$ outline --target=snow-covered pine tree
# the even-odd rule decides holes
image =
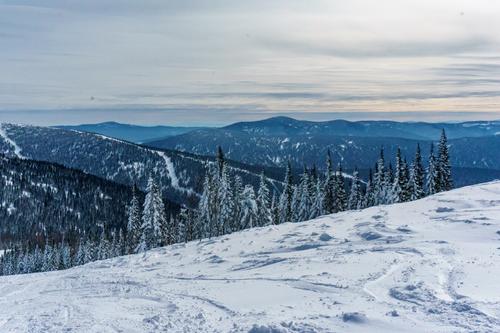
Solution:
[[[61,269],[66,269],[72,267],[71,252],[70,248],[66,242],[63,242],[60,247],[61,251]]]
[[[85,264],[85,252],[83,240],[84,239],[80,238],[80,242],[78,242],[78,247],[74,256],[73,257],[73,266],[79,266]]]
[[[373,177],[373,185],[374,205],[378,205],[385,204],[387,197],[386,178],[385,165],[384,152],[382,147],[379,158],[376,164],[375,171]]]
[[[242,210],[241,212],[242,205],[241,203],[243,199],[243,183],[241,178],[238,174],[234,177],[233,196],[233,211],[232,218],[230,221],[230,229],[232,232],[240,230],[239,228],[242,224]]]
[[[284,182],[284,186],[282,194],[280,198],[280,223],[292,221],[293,217],[293,196],[294,192],[292,171],[290,162],[288,162],[286,168]]]
[[[309,219],[312,219],[317,217],[323,215],[323,184],[320,178],[318,177],[317,176],[315,183],[315,190],[314,195],[312,198],[312,205],[310,214]]]
[[[280,216],[279,203],[275,191],[273,191],[273,194],[271,202],[270,211],[271,209],[272,224],[276,225],[280,223]]]
[[[330,214],[334,212],[335,208],[335,176],[330,152],[328,149],[326,164],[327,166],[325,174],[325,178],[323,188],[323,197],[322,202],[323,210],[325,214]]]
[[[257,222],[259,226],[266,226],[272,224],[272,216],[270,204],[270,195],[269,190],[266,183],[266,178],[263,171],[260,176],[260,181],[258,190],[257,195]]]
[[[410,201],[411,200],[411,196],[410,175],[410,168],[407,161],[405,156],[403,160],[403,171],[402,175],[404,187],[403,188],[403,198],[404,202]]]
[[[442,131],[438,147],[438,171],[440,182],[440,191],[446,191],[451,190],[453,186],[450,161],[448,144],[446,134],[443,128]]]
[[[240,230],[257,226],[257,206],[255,194],[253,187],[250,185],[246,185],[243,191],[241,206],[242,216],[241,225],[239,229]]]
[[[369,171],[369,175],[364,196],[363,204],[363,208],[372,207],[375,203],[374,191],[373,184],[373,177],[372,170],[370,167]]]
[[[344,211],[347,209],[348,199],[345,187],[345,180],[342,167],[342,164],[339,164],[339,168],[335,178],[336,185],[335,187],[336,191],[335,210],[337,212]]]
[[[424,181],[425,173],[423,165],[422,160],[420,145],[417,144],[414,160],[411,170],[411,174],[410,189],[411,193],[410,200],[417,200],[425,196],[424,185]]]
[[[225,167],[225,157],[221,146],[218,146],[217,150],[216,161],[217,176],[220,178],[222,177],[223,171]]]
[[[426,191],[427,195],[431,195],[440,192],[440,176],[437,163],[434,152],[434,146],[431,142],[429,157],[429,161],[427,170],[426,181]]]
[[[141,230],[142,222],[140,205],[137,193],[138,193],[138,188],[134,183],[132,194],[132,198],[128,210],[127,236],[127,243],[128,253],[134,253],[138,245],[141,238]]]
[[[211,194],[211,179],[212,175],[211,175],[210,171],[207,171],[204,182],[203,187],[203,191],[198,205],[198,209],[195,227],[194,234],[195,234],[194,238],[200,239],[209,236],[209,230],[212,223],[210,220],[211,216],[210,209],[212,192]]]
[[[43,256],[43,261],[41,270],[45,272],[45,271],[49,271],[54,270],[53,255],[53,249],[51,245],[46,242],[44,249]]]
[[[312,203],[312,199],[310,193],[310,179],[308,170],[304,167],[303,175],[302,173],[301,177],[300,182],[297,188],[297,192],[296,197],[297,200],[295,208],[296,210],[296,216],[295,221],[304,221],[309,219],[311,212]]]
[[[105,234],[104,229],[101,233],[97,251],[97,260],[102,260],[106,259],[110,257],[110,253],[111,247],[109,242]]]
[[[359,173],[357,167],[356,167],[353,173],[353,175],[348,202],[348,209],[353,210],[362,208],[363,204],[362,205],[363,197],[360,180],[359,177]]]
[[[218,201],[219,206],[218,211],[217,235],[221,235],[226,234],[232,232],[232,228],[231,221],[233,213],[234,207],[233,192],[232,185],[230,179],[228,168],[222,164],[222,172],[221,177],[219,182]]]
[[[403,169],[403,165],[400,148],[398,146],[396,154],[396,163],[394,176],[393,189],[392,193],[393,195],[392,202],[401,202],[404,200],[402,199],[403,195],[404,185],[402,177]]]
[[[143,209],[140,241],[138,246],[136,252],[142,252],[164,244],[165,240],[166,221],[164,204],[159,186],[157,185],[152,176],[150,176],[146,190],[147,194],[144,202]]]

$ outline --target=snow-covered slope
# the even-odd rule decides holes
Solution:
[[[153,173],[162,185],[164,195],[169,199],[175,202],[185,204],[191,204],[202,190],[201,186],[204,178],[207,164],[215,159],[169,150],[164,151],[145,147],[128,142],[95,134],[54,128],[8,124],[0,124],[0,153],[10,157],[26,158],[58,163],[68,167],[77,169],[119,183],[129,185],[137,184],[140,188],[145,189],[149,176]],[[284,171],[280,169],[275,169],[247,165],[229,160],[228,164],[231,172],[240,175],[245,183],[256,185],[259,181],[261,172],[265,171],[270,180],[273,187],[279,188],[281,182],[272,179],[282,178]]]
[[[500,181],[458,189],[414,202],[341,213],[306,222],[254,229],[223,237],[158,249],[145,254],[112,259],[65,271],[0,278],[0,332],[157,332],[496,332],[500,330]]]

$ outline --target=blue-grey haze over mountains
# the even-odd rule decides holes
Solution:
[[[485,0],[469,1],[367,1],[251,1],[126,1],[0,0],[0,121],[31,123],[43,125],[89,123],[113,120],[127,123],[183,125],[225,125],[236,121],[261,119],[278,115],[314,120],[341,118],[354,120],[365,119],[421,120],[434,121],[483,120],[500,119],[500,19],[500,3]]]

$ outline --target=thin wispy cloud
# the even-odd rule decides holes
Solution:
[[[181,123],[190,121],[185,112],[173,112],[187,106],[200,122],[223,122],[235,119],[245,111],[263,116],[298,112],[305,114],[364,113],[417,112],[464,112],[472,117],[481,112],[500,119],[500,97],[498,91],[500,48],[500,3],[485,0],[471,1],[415,1],[283,1],[150,1],[108,0],[70,1],[56,0],[38,1],[0,0],[0,121],[52,122],[47,110],[58,110],[59,123],[80,121],[75,115],[78,110],[89,109],[101,111],[87,113],[87,121],[116,120],[146,123]],[[164,112],[147,112],[148,107],[155,110],[163,108]],[[21,110],[30,110],[30,117],[25,117]],[[136,117],[129,109],[135,105]],[[224,115],[215,111],[224,109]],[[119,109],[128,110],[120,114]]]

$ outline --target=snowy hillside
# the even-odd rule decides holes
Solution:
[[[341,213],[306,222],[253,229],[220,238],[161,248],[147,253],[97,262],[65,271],[0,278],[0,332],[153,332],[158,331],[181,332],[500,332],[500,181],[443,193],[414,202]]]
[[[58,163],[68,167],[78,169],[97,176],[123,184],[130,185],[137,183],[140,188],[145,189],[148,177],[153,172],[159,179],[165,196],[174,202],[186,204],[192,202],[193,198],[197,198],[205,173],[207,164],[214,159],[170,150],[165,151],[147,148],[131,143],[96,134],[45,127],[16,125],[12,124],[0,124],[0,153],[10,157],[26,158]],[[272,185],[279,189],[280,182],[271,180],[283,177],[283,170],[258,167],[230,161],[229,166],[232,172],[241,176],[245,183],[257,185],[260,174],[264,169]],[[218,146],[214,145],[213,150]]]

